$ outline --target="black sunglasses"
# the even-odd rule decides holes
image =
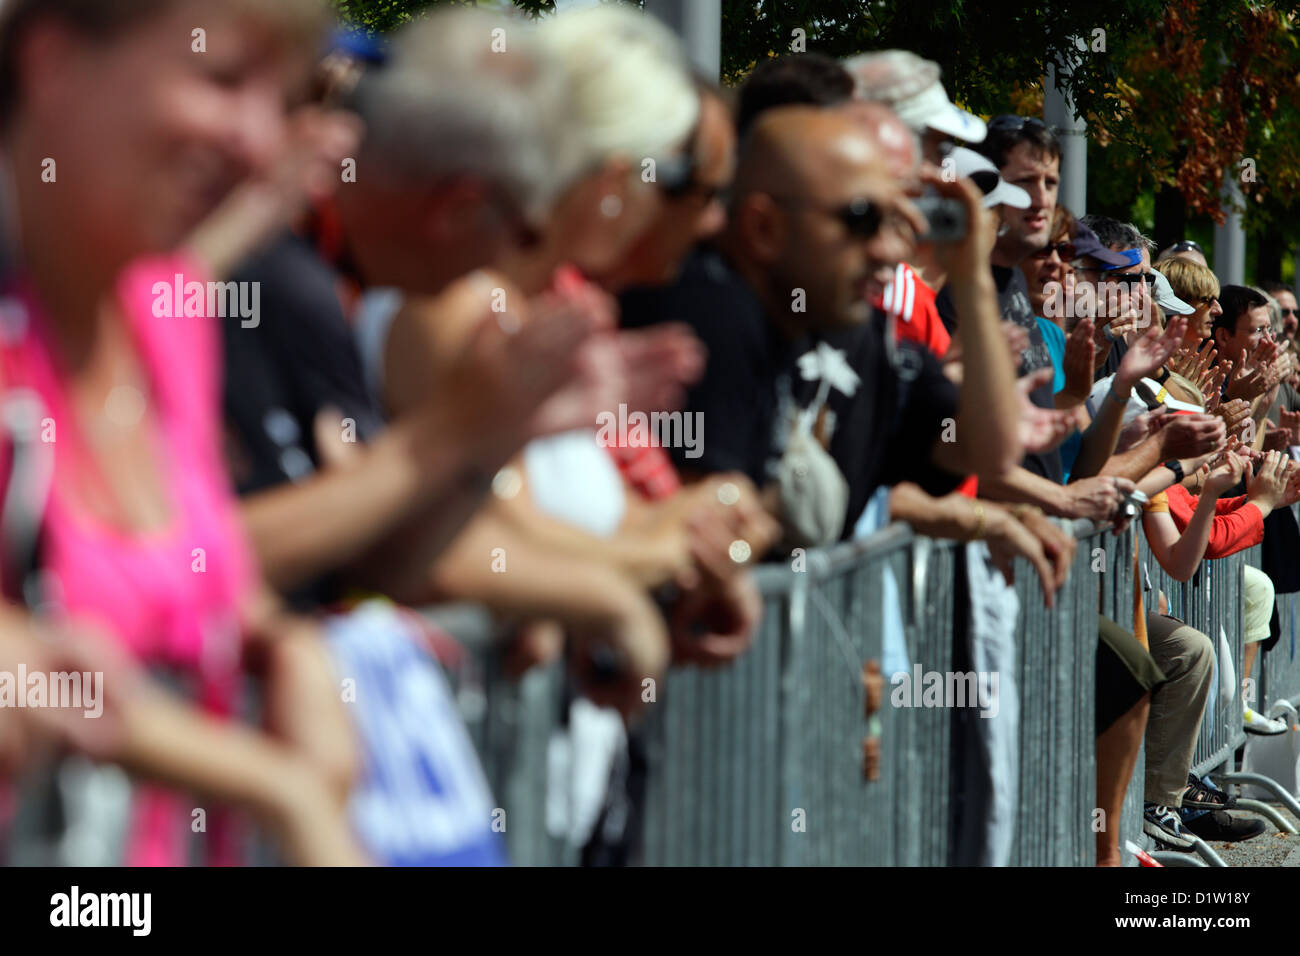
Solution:
[[[884,217],[881,208],[872,201],[864,199],[856,199],[837,210],[835,214],[845,226],[849,233],[859,238],[867,239],[876,235],[880,230]]]
[[[1195,250],[1193,251],[1203,252],[1202,247],[1194,241],[1190,240],[1182,240],[1170,247],[1170,250],[1175,253]]]
[[[692,159],[686,172],[672,173],[668,176],[659,175],[657,184],[664,196],[671,200],[680,200],[695,196],[702,198],[707,203],[719,198],[725,191],[725,186],[700,182],[695,177],[695,163]]]
[[[656,181],[663,193],[670,198],[679,199],[701,191],[701,186],[695,179],[700,165],[697,156],[700,122],[697,120],[679,153],[660,161],[658,165]],[[713,189],[715,196],[718,189]]]
[[[1300,310],[1293,308],[1283,308],[1279,306],[1280,313],[1283,317],[1294,316],[1300,314]]]
[[[1151,272],[1144,272],[1142,273],[1123,273],[1119,274],[1109,273],[1104,273],[1105,281],[1111,281],[1130,285],[1143,284],[1154,286],[1155,282],[1155,273]]]
[[[800,205],[813,206],[833,216],[843,223],[850,234],[861,239],[870,239],[878,233],[884,221],[884,214],[881,208],[873,201],[863,198],[854,199],[844,206],[828,209],[801,197],[774,197],[778,201]]]
[[[1055,251],[1063,262],[1069,262],[1076,258],[1073,242],[1069,240],[1064,240],[1056,243],[1049,243],[1032,254],[1036,258],[1047,258]]]
[[[694,191],[696,186],[695,180],[698,164],[696,157],[697,124],[690,133],[680,152],[672,156],[659,160],[656,172],[656,183],[664,194],[671,198],[682,198]]]

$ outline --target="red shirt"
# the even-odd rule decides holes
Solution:
[[[927,348],[939,358],[943,358],[949,347],[951,338],[937,311],[935,290],[928,286],[908,264],[900,263],[893,279],[886,287],[879,307],[886,313],[894,315],[898,320],[896,324],[898,338],[913,341]]]
[[[1263,516],[1260,510],[1249,503],[1247,495],[1216,501],[1216,516],[1213,520],[1209,541],[1204,556],[1207,560],[1221,558],[1259,544],[1264,537]],[[1166,490],[1169,512],[1180,532],[1186,529],[1200,500],[1180,485],[1173,485]]]
[[[631,446],[624,445],[607,447],[624,480],[645,499],[655,501],[669,498],[682,487],[680,478],[667,452],[661,446]],[[620,436],[622,442],[626,436]]]

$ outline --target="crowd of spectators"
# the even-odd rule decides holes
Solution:
[[[103,717],[64,707],[0,707],[0,835],[12,859],[30,835],[77,822],[48,781],[76,754],[130,776],[120,859],[133,864],[247,861],[251,823],[273,838],[279,858],[295,864],[503,863],[491,792],[440,667],[460,653],[453,640],[407,609],[468,600],[494,614],[515,671],[563,662],[569,745],[553,770],[579,781],[567,830],[590,865],[632,860],[647,757],[639,729],[647,685],[673,666],[727,667],[750,646],[763,613],[754,564],[873,533],[890,520],[964,544],[956,663],[1007,675],[1016,656],[1014,564],[1023,558],[1051,608],[1075,560],[1069,519],[1140,524],[1154,559],[1178,581],[1215,559],[1264,543],[1264,570],[1246,569],[1245,678],[1275,635],[1273,595],[1297,590],[1300,425],[1296,295],[1288,285],[1222,286],[1194,241],[1157,251],[1135,226],[1096,214],[1077,218],[1057,201],[1063,151],[1052,129],[1031,116],[976,117],[950,102],[937,65],[906,51],[869,51],[842,62],[807,52],[761,62],[735,91],[696,74],[670,30],[616,5],[530,21],[461,8],[411,23],[381,48],[352,37],[322,47],[328,24],[315,0],[3,0],[0,4],[0,377],[3,387],[0,672],[102,674]],[[1139,587],[1131,620],[1096,620],[1098,864],[1116,865],[1122,799],[1145,747],[1144,830],[1164,847],[1254,836],[1264,827],[1191,767],[1217,646]],[[961,723],[956,862],[1007,863],[1015,691],[1004,679],[999,720]],[[1247,708],[1246,731],[1272,735],[1286,728]]]

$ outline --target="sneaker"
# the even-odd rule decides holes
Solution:
[[[1208,777],[1202,780],[1189,773],[1188,785],[1183,794],[1181,808],[1196,810],[1228,810],[1236,805],[1236,797],[1227,794],[1212,784]]]
[[[1262,735],[1275,735],[1285,733],[1287,729],[1287,725],[1284,720],[1267,718],[1255,712],[1250,708],[1244,708],[1244,728],[1247,733]]]
[[[1184,829],[1182,822],[1177,812],[1164,805],[1145,804],[1143,828],[1145,833],[1161,843],[1178,850],[1191,850],[1195,842]]]
[[[1265,832],[1267,828],[1263,820],[1245,816],[1234,816],[1226,811],[1215,810],[1182,822],[1184,832],[1189,831],[1207,841],[1216,841],[1237,842],[1253,838]]]

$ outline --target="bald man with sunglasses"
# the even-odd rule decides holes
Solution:
[[[946,494],[964,474],[999,474],[1019,459],[1018,408],[1011,363],[999,325],[988,260],[991,229],[971,228],[968,240],[945,244],[943,264],[972,319],[964,343],[968,361],[967,380],[959,396],[934,357],[915,349],[886,347],[882,322],[871,308],[926,226],[883,160],[881,148],[858,121],[838,110],[795,106],[775,108],[758,117],[745,140],[734,183],[728,226],[716,246],[693,257],[680,281],[658,301],[651,319],[685,319],[704,341],[710,354],[704,380],[689,394],[688,409],[704,413],[708,435],[701,457],[678,461],[685,472],[745,471],[761,487],[773,488],[798,413],[817,405],[816,435],[849,484],[840,536],[849,533],[872,491],[907,478]],[[974,185],[939,182],[935,189],[965,205],[974,227],[986,216]],[[900,373],[913,376],[905,396],[897,383]],[[778,498],[769,491],[768,504],[779,514]]]

